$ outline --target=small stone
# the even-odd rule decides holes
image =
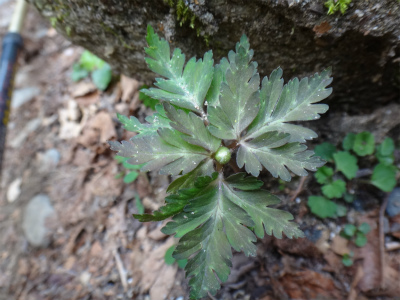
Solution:
[[[25,210],[22,222],[22,227],[25,235],[28,241],[32,246],[39,247],[45,247],[49,245],[50,240],[48,236],[49,231],[46,225],[46,219],[55,214],[54,209],[51,204],[50,198],[46,195],[40,194],[31,199],[25,209]]]
[[[386,211],[389,217],[393,217],[400,214],[400,188],[398,187],[394,189],[393,190],[389,195],[388,198],[388,205],[387,203]]]
[[[13,93],[11,105],[12,109],[15,109],[30,101],[40,94],[41,91],[40,88],[34,86],[32,87],[28,87],[14,90]]]
[[[88,271],[84,271],[80,276],[79,278],[81,283],[86,286],[88,285],[91,277],[91,275]]]
[[[19,196],[21,192],[20,186],[22,181],[21,178],[17,178],[10,184],[8,189],[7,192],[7,199],[9,203],[11,203],[15,201]]]
[[[44,172],[48,172],[53,170],[58,164],[60,160],[61,156],[60,152],[56,149],[54,148],[50,148],[52,149],[48,149],[46,152],[39,154],[38,153],[40,165],[40,170]]]
[[[25,126],[18,134],[15,138],[10,141],[10,146],[13,148],[19,148],[31,133],[37,130],[41,124],[41,120],[39,118],[35,118],[35,119],[30,120]]]

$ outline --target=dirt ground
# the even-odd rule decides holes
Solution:
[[[129,134],[123,131],[116,118],[116,112],[136,116],[141,120],[152,111],[145,107],[138,99],[140,83],[117,73],[110,87],[104,92],[99,92],[88,79],[75,83],[70,78],[73,63],[78,60],[83,50],[67,41],[31,10],[28,15],[23,35],[25,43],[16,80],[12,112],[9,125],[0,194],[0,299],[37,300],[111,299],[182,300],[188,298],[188,289],[183,270],[176,265],[165,265],[164,253],[177,241],[160,233],[163,223],[141,224],[130,215],[138,212],[138,200],[149,211],[156,209],[162,205],[170,178],[153,174],[141,174],[133,184],[125,184],[117,175],[125,170],[114,160],[115,154],[109,149],[108,140],[129,138]],[[350,210],[348,216],[340,219],[317,219],[309,213],[306,200],[316,182],[310,174],[297,194],[300,179],[296,178],[281,191],[274,188],[286,208],[294,214],[308,237],[300,241],[267,237],[258,241],[258,256],[249,258],[239,253],[234,254],[232,274],[214,299],[259,300],[288,299],[400,299],[400,229],[380,234],[380,222],[387,222],[391,228],[396,224],[400,225],[400,216],[387,219],[381,211],[384,195],[363,190],[363,197],[372,204],[362,210]],[[385,136],[398,134],[400,104],[393,103],[368,115],[349,116],[343,113],[330,112],[323,123],[319,121],[312,124],[321,134],[318,143],[339,141],[353,123],[358,131],[371,130],[380,141]],[[337,234],[347,219],[370,223],[371,229],[366,247],[358,248]],[[0,38],[5,35],[12,10],[11,1],[0,1]],[[355,254],[353,267],[345,267],[341,261],[341,255],[352,250]]]

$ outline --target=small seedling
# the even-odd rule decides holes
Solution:
[[[344,15],[352,1],[353,0],[327,0],[324,5],[328,8],[328,15],[334,14],[338,11],[340,11]]]
[[[82,54],[79,63],[75,63],[72,70],[71,77],[73,81],[78,81],[87,77],[90,75],[92,80],[94,84],[98,89],[103,91],[106,90],[111,81],[112,77],[112,71],[110,65],[106,63],[102,60],[93,54],[86,50]]]
[[[394,164],[394,152],[395,148],[393,140],[389,138],[385,138],[383,142],[375,147],[375,140],[373,135],[369,132],[364,132],[357,134],[351,133],[347,134],[342,143],[343,151],[338,151],[334,145],[327,143],[323,143],[315,148],[315,153],[328,161],[328,165],[319,168],[315,174],[316,181],[321,185],[321,189],[323,196],[310,196],[308,199],[308,205],[312,213],[321,218],[330,218],[346,216],[347,212],[346,203],[350,203],[354,201],[354,195],[347,192],[347,183],[351,180],[357,183],[358,160],[368,155],[373,155],[375,150],[375,156],[372,158],[379,163],[374,167],[370,180],[362,182],[371,184],[385,192],[390,192],[396,186],[396,174],[398,170]],[[353,240],[357,247],[362,247],[367,243],[367,239],[366,235],[370,229],[368,223],[363,223],[358,228],[351,224],[346,224],[341,234],[344,237]],[[352,264],[351,256],[343,256],[343,262],[345,265]],[[345,203],[340,204],[341,198]]]
[[[143,165],[134,165],[127,162],[130,159],[120,156],[115,156],[114,159],[119,163],[121,163],[126,170],[116,175],[116,178],[120,178],[123,177],[123,181],[128,184],[134,182],[137,178],[139,175],[139,171],[142,166]]]
[[[172,256],[173,252],[175,251],[176,245],[172,246],[166,251],[164,258],[166,264],[168,265],[172,265],[176,262],[179,268],[180,268],[184,269],[187,264],[187,259],[177,260]]]
[[[354,200],[354,196],[347,191],[347,182],[351,180],[357,181],[356,174],[359,169],[357,156],[361,159],[366,156],[375,154],[374,159],[379,162],[374,168],[370,180],[366,181],[385,192],[390,192],[396,186],[396,174],[398,170],[394,164],[394,151],[395,149],[393,140],[389,138],[385,138],[383,142],[376,146],[374,136],[369,132],[362,132],[358,134],[351,133],[347,134],[342,143],[343,151],[337,151],[336,147],[329,143],[324,143],[315,147],[315,154],[321,157],[328,161],[328,165],[319,168],[315,175],[316,180],[321,185],[321,189],[323,196],[310,196],[308,202],[311,212],[321,218],[341,216],[346,216],[346,207],[340,204],[335,203],[332,199],[342,199],[349,204]]]
[[[152,98],[148,96],[140,90],[144,90],[148,88],[148,86],[144,85],[140,88],[139,96],[139,100],[143,103],[143,105],[155,111],[158,104],[160,104],[160,101],[156,99]]]
[[[142,222],[159,221],[174,216],[161,231],[166,234],[173,234],[180,239],[172,255],[175,260],[188,260],[185,270],[191,287],[190,298],[197,299],[216,292],[229,277],[233,249],[252,256],[256,255],[256,247],[254,243],[266,233],[281,239],[283,233],[290,238],[304,237],[290,213],[270,206],[278,204],[281,200],[262,188],[263,182],[257,178],[264,168],[277,178],[290,182],[293,173],[300,176],[307,176],[307,170],[316,170],[325,163],[305,146],[304,142],[318,136],[314,131],[288,122],[314,120],[327,111],[328,105],[316,103],[331,95],[331,88],[326,88],[332,81],[330,69],[301,80],[295,78],[284,85],[280,68],[273,71],[269,78],[265,76],[260,89],[260,77],[257,71],[257,63],[251,61],[253,54],[246,36],[242,36],[234,51],[232,51],[215,66],[211,51],[205,53],[203,59],[191,58],[185,65],[185,55],[178,48],[171,53],[169,43],[156,35],[152,27],[148,26],[146,60],[150,69],[162,77],[156,79],[156,87],[141,91],[148,96],[162,101],[162,105],[155,105],[156,113],[146,119],[147,123],[143,124],[135,117],[117,116],[126,129],[138,133],[128,141],[110,142],[111,146],[120,156],[128,158],[128,163],[136,165],[143,164],[141,171],[158,171],[176,178],[167,189],[166,205],[151,214],[138,214],[133,216]]]
[[[341,233],[341,236],[347,239],[351,240],[355,241],[354,242],[357,247],[363,247],[367,243],[367,239],[366,235],[370,232],[371,229],[369,224],[364,222],[358,227],[352,224],[346,224],[343,229]]]
[[[353,259],[352,259],[354,256],[354,252],[352,251],[349,252],[351,253],[345,254],[342,256],[342,262],[344,266],[349,267],[353,265]]]

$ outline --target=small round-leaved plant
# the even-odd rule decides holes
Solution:
[[[161,231],[167,234],[181,238],[172,256],[177,260],[188,259],[185,269],[191,287],[190,298],[196,299],[215,293],[228,278],[231,266],[232,250],[242,251],[247,255],[256,255],[256,240],[266,233],[282,239],[282,232],[289,238],[304,236],[290,213],[271,207],[281,201],[275,196],[261,188],[263,182],[257,178],[264,168],[274,176],[289,182],[293,173],[300,176],[308,175],[306,170],[314,171],[325,163],[305,146],[305,142],[318,136],[314,131],[290,122],[318,119],[329,107],[325,104],[314,104],[331,95],[331,88],[326,88],[332,81],[330,69],[298,81],[296,77],[284,85],[280,68],[273,71],[270,76],[263,79],[260,88],[260,77],[257,71],[257,63],[252,61],[253,51],[245,34],[237,44],[235,51],[230,51],[227,57],[214,66],[212,51],[205,53],[203,59],[192,58],[185,63],[185,55],[177,48],[171,54],[168,42],[158,37],[152,27],[148,26],[146,55],[146,61],[150,69],[161,76],[155,83],[156,87],[141,91],[148,96],[163,102],[155,108],[157,112],[147,118],[144,124],[134,117],[117,116],[126,129],[138,133],[128,141],[110,142],[111,146],[120,156],[129,158],[129,164],[143,164],[141,171],[156,171],[173,176],[175,180],[170,184],[164,206],[151,214],[134,215],[140,222],[159,221],[174,216]],[[225,175],[239,169],[244,170],[229,176]]]

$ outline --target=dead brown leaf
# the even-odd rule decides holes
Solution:
[[[323,21],[323,22],[319,24],[314,26],[313,31],[318,35],[316,36],[320,36],[329,31],[332,27],[327,21]]]
[[[97,129],[100,131],[100,142],[102,143],[106,143],[106,142],[114,137],[116,137],[116,133],[115,129],[114,124],[110,115],[110,114],[104,111],[101,111],[92,119],[90,123],[90,127]]]
[[[286,274],[279,279],[286,292],[291,299],[314,299],[317,297],[325,297],[329,299],[342,299],[341,290],[336,287],[333,280],[329,277],[317,272],[310,270],[306,270]]]
[[[159,276],[159,272],[163,267],[165,265],[164,258],[166,252],[174,243],[174,238],[170,237],[166,242],[158,247],[153,249],[145,256],[145,260],[141,264],[140,269],[142,276],[140,283],[140,287],[142,292],[149,291]]]
[[[358,296],[358,292],[356,288],[356,287],[365,274],[361,265],[358,265],[356,273],[351,284],[351,288],[349,294],[347,298],[347,300],[356,300],[357,296]]]
[[[86,95],[75,98],[76,101],[81,109],[88,107],[91,105],[98,103],[100,99],[100,92],[96,90],[96,91]]]
[[[121,75],[120,86],[121,86],[122,94],[121,98],[123,102],[130,102],[136,91],[138,91],[140,83],[135,79],[130,78],[124,75]]]
[[[274,244],[281,250],[285,252],[306,257],[317,257],[321,255],[321,254],[318,249],[311,241],[306,238],[303,238],[296,241],[291,239],[276,239],[274,240]]]
[[[166,299],[170,292],[174,284],[177,271],[177,266],[175,265],[168,265],[164,264],[159,272],[157,277],[149,292],[151,300],[162,300]]]
[[[84,96],[97,90],[95,86],[92,82],[88,82],[82,81],[71,87],[70,88],[71,95],[75,98]]]
[[[77,142],[82,145],[88,148],[95,146],[99,144],[105,144],[109,140],[116,137],[116,133],[113,121],[109,113],[105,112],[106,111],[101,111],[88,121],[86,125],[83,130],[83,134],[78,137]]]
[[[103,252],[103,248],[99,242],[100,241],[95,241],[92,246],[90,252],[90,256],[93,257],[101,257],[103,253],[101,252]]]
[[[331,248],[335,253],[342,256],[345,254],[349,254],[350,252],[350,250],[348,246],[349,241],[346,239],[338,235],[336,235],[333,239],[332,241]]]
[[[148,234],[148,237],[152,239],[157,241],[160,240],[164,239],[168,236],[161,232],[161,228],[163,228],[166,222],[164,222],[164,224],[159,226]]]
[[[378,227],[376,221],[369,219],[364,218],[363,222],[366,222],[370,225],[372,230],[367,234],[368,242],[364,247],[356,249],[355,257],[363,259],[362,265],[364,272],[364,277],[360,280],[359,287],[361,291],[366,292],[372,289],[378,289],[380,286],[380,266],[379,243],[379,232]]]
[[[330,249],[328,252],[324,254],[324,258],[328,263],[331,268],[336,272],[338,272],[339,269],[342,265],[341,258],[332,251]]]

